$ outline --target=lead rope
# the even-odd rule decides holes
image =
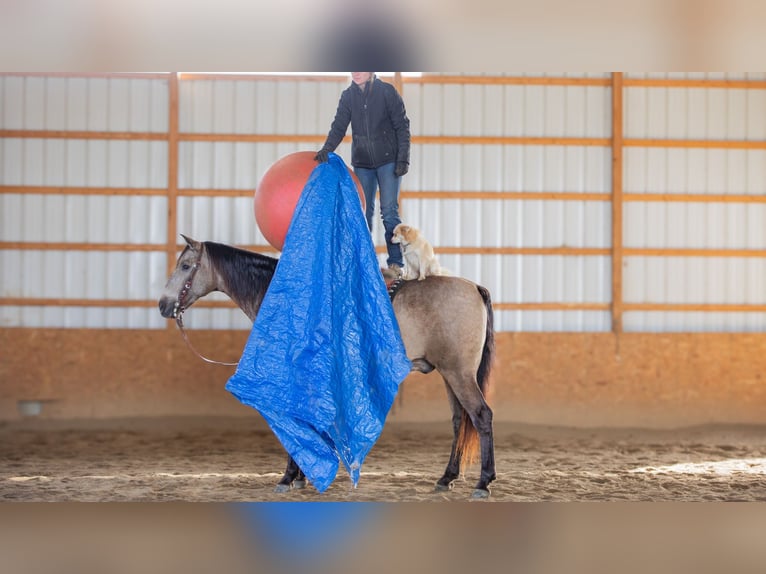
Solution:
[[[237,366],[239,362],[223,362],[209,359],[197,351],[191,343],[184,329],[182,317],[183,311],[176,314],[176,323],[187,345],[199,358],[208,363],[226,366]]]
[[[195,263],[191,273],[179,295],[175,303],[173,315],[184,340],[191,351],[195,353],[199,358],[208,363],[226,366],[237,366],[239,362],[222,362],[209,359],[197,351],[191,343],[186,333],[184,328],[182,316],[185,310],[184,301],[188,292],[191,288],[193,279],[201,264],[201,254]]]

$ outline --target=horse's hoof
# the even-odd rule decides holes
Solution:
[[[489,498],[491,492],[487,489],[480,489],[476,488],[473,492],[471,496],[472,499],[481,500]]]
[[[282,483],[275,485],[274,491],[275,493],[279,493],[281,494],[289,492],[291,490],[291,486],[287,484],[280,484]]]
[[[450,483],[446,485],[439,483],[438,482],[435,486],[434,491],[437,492],[446,492],[452,490],[452,483]]]
[[[306,487],[307,483],[308,482],[304,479],[295,479],[293,483],[293,488],[298,490],[303,489]]]

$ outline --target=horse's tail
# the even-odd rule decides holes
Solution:
[[[489,391],[490,373],[495,352],[494,327],[494,319],[492,303],[489,291],[481,285],[476,286],[483,300],[487,313],[487,318],[484,344],[476,378],[479,387],[486,400]],[[467,412],[463,409],[458,435],[457,449],[462,455],[463,460],[469,465],[473,463],[479,448],[479,436]]]

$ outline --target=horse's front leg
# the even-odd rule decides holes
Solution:
[[[304,474],[292,457],[288,455],[288,460],[286,470],[281,480],[277,484],[275,488],[275,492],[280,493],[284,493],[289,491],[293,488],[298,489],[303,489],[306,485],[306,478]]]

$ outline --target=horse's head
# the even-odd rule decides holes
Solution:
[[[205,252],[204,244],[182,235],[187,245],[179,257],[175,268],[168,280],[159,301],[159,310],[164,318],[175,318],[197,300],[215,289],[214,275]]]

